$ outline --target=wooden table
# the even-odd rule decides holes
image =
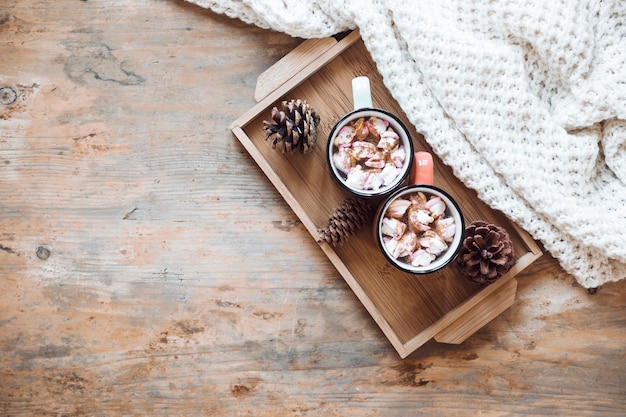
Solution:
[[[623,416],[626,408],[626,283],[608,284],[591,296],[547,254],[518,277],[518,296],[513,306],[459,346],[430,342],[402,360],[292,211],[229,130],[230,123],[254,105],[255,79],[302,40],[257,28],[179,1],[58,0],[54,2],[3,0],[0,11],[0,416],[411,416],[524,415]]]

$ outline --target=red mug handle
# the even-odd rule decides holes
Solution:
[[[414,160],[410,175],[409,180],[412,185],[433,185],[433,177],[434,169],[432,156],[429,152],[419,151],[414,154]]]

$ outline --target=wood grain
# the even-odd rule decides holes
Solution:
[[[458,346],[430,341],[403,361],[292,210],[228,128],[253,105],[257,77],[302,41],[251,26],[178,1],[69,1],[4,0],[0,5],[0,87],[15,90],[15,102],[3,97],[0,106],[0,416],[383,416],[432,415],[623,416],[626,396],[626,283],[608,284],[591,296],[546,253],[519,276],[515,304]]]

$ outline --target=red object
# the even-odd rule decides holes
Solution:
[[[425,185],[433,185],[433,174],[434,170],[432,154],[424,151],[419,151],[414,154],[414,159],[409,180],[410,180],[411,184],[418,185],[422,184]]]

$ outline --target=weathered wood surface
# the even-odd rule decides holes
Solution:
[[[227,128],[254,104],[256,77],[301,41],[244,24],[179,1],[3,1],[0,5],[0,391],[0,416],[280,416],[530,415],[622,416],[626,411],[626,283],[609,284],[590,296],[546,254],[518,278],[517,298],[513,306],[459,346],[430,342],[402,361],[371,318],[284,201]]]

